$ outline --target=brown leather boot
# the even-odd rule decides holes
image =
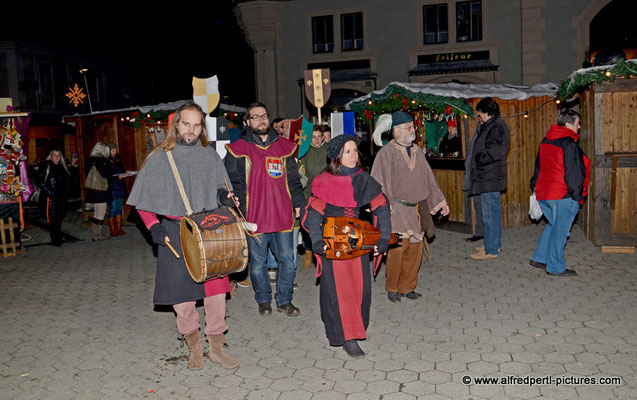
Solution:
[[[107,218],[111,237],[118,236],[119,234],[116,227],[116,223],[115,218]]]
[[[303,267],[306,269],[310,268],[312,267],[313,257],[313,252],[311,251],[306,251],[305,256],[303,263]]]
[[[201,341],[201,336],[199,330],[184,336],[190,353],[188,361],[188,369],[201,369],[203,366],[203,349]]]
[[[101,234],[102,228],[104,222],[105,221],[92,218],[91,217],[92,225],[92,241],[110,240],[109,239],[111,238]]]
[[[125,235],[126,233],[126,232],[122,230],[122,215],[116,215],[115,218],[115,227],[118,234],[119,235]]]
[[[229,369],[235,368],[240,364],[237,360],[232,358],[225,354],[224,350],[224,346],[226,343],[225,336],[222,334],[218,334],[216,335],[206,335],[207,340],[209,344],[208,358],[212,361],[221,364],[222,367]]]

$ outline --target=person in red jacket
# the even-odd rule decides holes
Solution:
[[[533,267],[546,269],[547,276],[573,276],[578,274],[572,269],[567,269],[564,257],[564,249],[573,222],[579,210],[579,206],[583,203],[587,196],[590,173],[590,162],[578,144],[581,116],[575,111],[568,109],[561,112],[556,125],[552,125],[540,145],[536,161],[534,174],[530,181],[531,189],[534,190],[541,209],[548,222],[530,262]]]

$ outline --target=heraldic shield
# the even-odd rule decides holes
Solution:
[[[193,91],[193,101],[201,107],[205,114],[209,114],[211,112],[218,106],[220,99],[220,95],[218,87],[219,81],[216,75],[211,77],[203,79],[195,77],[194,76],[192,81]]]
[[[331,86],[330,69],[315,69],[311,70],[305,70],[304,75],[305,93],[307,98],[311,104],[318,108],[323,107],[329,100],[331,93]]]
[[[289,134],[289,139],[297,144],[297,153],[295,154],[295,158],[300,158],[304,156],[307,152],[310,146],[312,137],[313,124],[308,121],[302,114],[298,119],[294,120],[290,125]]]

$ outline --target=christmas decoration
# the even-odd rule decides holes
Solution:
[[[65,95],[70,99],[68,103],[73,103],[75,108],[77,108],[78,104],[81,103],[83,104],[83,99],[87,97],[86,96],[83,92],[83,88],[79,88],[77,84],[72,88],[69,88],[69,92]]]
[[[15,172],[19,167],[20,163],[24,160],[21,137],[20,133],[16,129],[12,118],[0,126],[0,201],[13,200],[21,195],[21,194],[27,187],[21,183],[20,178]]]
[[[567,101],[577,94],[585,90],[591,83],[595,82],[600,83],[606,81],[613,81],[617,78],[624,78],[629,79],[634,76],[637,76],[637,60],[629,60],[619,59],[616,64],[612,65],[587,68],[581,69],[574,72],[566,79],[562,81],[557,92],[557,98],[561,101]]]
[[[413,92],[401,86],[391,85],[381,94],[371,93],[370,97],[358,102],[354,101],[349,104],[350,109],[355,112],[359,119],[371,120],[374,115],[400,110],[409,112],[413,111],[426,110],[431,114],[437,117],[446,113],[448,106],[456,114],[473,116],[473,110],[471,106],[467,104],[463,98],[458,98]]]

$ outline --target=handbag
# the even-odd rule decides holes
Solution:
[[[538,220],[542,217],[543,213],[540,207],[539,203],[536,198],[535,192],[534,191],[530,197],[529,214],[529,216],[534,220]]]
[[[97,191],[106,191],[108,188],[108,183],[107,179],[101,176],[95,165],[93,165],[88,174],[85,181],[85,188]]]

